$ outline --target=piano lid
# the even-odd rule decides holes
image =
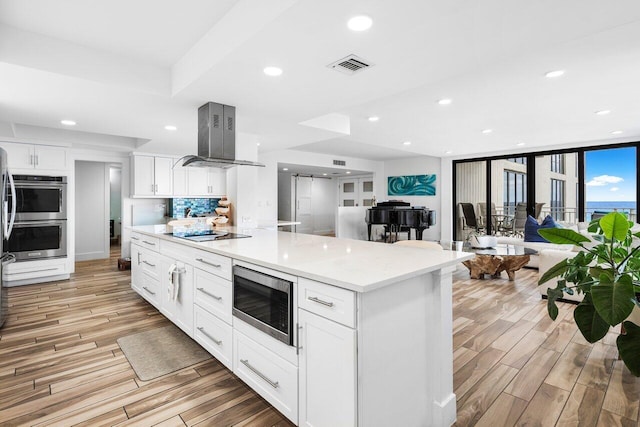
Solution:
[[[378,202],[376,206],[372,207],[375,209],[376,208],[389,208],[399,206],[410,206],[410,203],[399,200],[388,200],[390,201],[386,201]]]

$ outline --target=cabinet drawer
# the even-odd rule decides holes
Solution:
[[[195,267],[220,277],[227,280],[231,280],[232,276],[232,262],[230,258],[215,254],[210,252],[199,250],[193,250],[193,261],[191,262]]]
[[[194,283],[195,301],[199,306],[223,320],[229,324],[232,324],[232,282],[197,268],[194,271]]]
[[[158,252],[159,248],[159,238],[146,235],[140,233],[132,232],[131,238],[132,242],[144,248],[153,250]]]
[[[232,354],[233,344],[232,337],[233,335],[231,326],[223,322],[196,304],[194,310],[195,321],[194,338],[200,344],[217,359],[228,368],[232,370]]]
[[[295,424],[298,420],[298,368],[274,353],[258,344],[238,331],[234,331],[233,372]]]
[[[141,277],[140,295],[156,307],[159,307],[159,298],[160,284],[157,279],[152,277],[147,274],[142,274]]]
[[[355,328],[356,304],[355,292],[303,278],[299,278],[298,283],[298,307],[319,315],[352,328]]]
[[[156,253],[144,249],[139,251],[140,262],[140,266],[145,274],[147,274],[157,280],[161,279],[160,278],[160,262],[159,255]]]

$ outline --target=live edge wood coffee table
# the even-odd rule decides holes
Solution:
[[[506,271],[510,281],[513,281],[515,277],[515,272],[519,270],[530,261],[530,255],[535,254],[535,251],[520,246],[508,245],[496,245],[495,248],[478,249],[474,248],[466,248],[463,250],[477,254],[474,259],[463,261],[463,263],[469,270],[471,279],[483,279],[485,274],[489,274],[492,278],[496,278],[500,277],[502,271]]]

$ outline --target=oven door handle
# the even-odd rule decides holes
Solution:
[[[14,225],[16,213],[16,203],[17,205],[15,185],[12,174],[7,170],[11,192],[12,201],[11,206],[11,216],[9,220],[8,205],[8,201],[4,201],[4,222],[3,226],[5,239],[9,239]]]

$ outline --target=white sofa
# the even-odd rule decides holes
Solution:
[[[565,250],[545,249],[540,252],[539,259],[539,271],[540,277],[552,267],[562,261],[576,256],[577,251]],[[554,278],[543,284],[538,286],[538,290],[543,297],[547,295],[547,288],[554,288],[557,286],[558,278]],[[572,295],[564,293],[563,299],[580,302],[585,295],[576,292]]]
[[[566,244],[557,244],[545,242],[525,242],[523,237],[502,236],[498,238],[498,243],[524,247],[530,249],[537,251],[539,255],[532,255],[531,260],[527,265],[527,267],[538,268],[540,269],[540,253],[545,250],[567,251],[571,251],[575,250],[574,245]],[[557,222],[565,228],[571,229],[577,232],[587,235],[588,222],[581,222],[577,224]],[[568,259],[571,256],[567,256]]]
[[[512,237],[498,237],[498,244],[505,244],[517,246],[520,246],[537,251],[537,255],[531,255],[531,259],[527,266],[527,267],[540,268],[540,253],[545,250],[552,250],[572,253],[571,252],[575,246],[572,245],[556,244],[544,242],[525,242],[522,238]]]
[[[539,271],[540,277],[553,266],[565,259],[574,258],[580,247],[568,245],[559,245],[562,246],[570,246],[570,249],[563,248],[559,250],[555,248],[547,248],[539,252]],[[550,280],[537,288],[542,296],[547,296],[547,288],[555,288],[557,285],[557,278]],[[565,293],[563,299],[580,302],[585,295],[576,293],[572,295]],[[592,240],[593,244],[597,244],[586,230],[586,227],[584,228],[580,227],[580,232]],[[630,229],[634,233],[640,232],[640,224],[636,224]],[[634,310],[634,315],[640,322],[640,310],[636,313]],[[586,224],[584,223],[580,223],[579,225]],[[640,240],[636,243],[640,244]]]

